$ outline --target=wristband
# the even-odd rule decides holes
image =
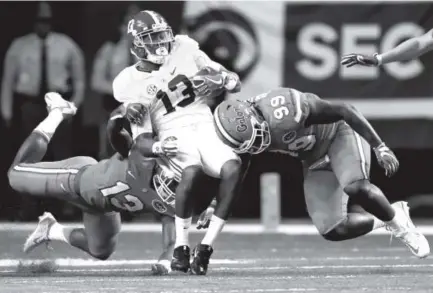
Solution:
[[[382,141],[379,145],[373,148],[374,151],[378,150],[380,148],[384,147],[385,145],[384,141],[383,143]]]
[[[155,142],[152,146],[152,153],[156,155],[160,155],[163,154],[162,145],[162,143],[158,141],[159,142]]]

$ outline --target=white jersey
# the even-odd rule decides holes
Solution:
[[[151,132],[153,125],[153,130],[158,134],[163,131],[181,127],[187,127],[193,124],[213,121],[213,117],[204,97],[195,96],[192,86],[188,79],[197,73],[198,70],[205,66],[217,66],[218,64],[210,60],[208,56],[199,49],[198,43],[187,36],[181,35],[176,35],[173,49],[166,61],[157,71],[147,72],[141,72],[134,66],[127,67],[116,77],[113,83],[113,92],[116,100],[123,103],[134,103],[138,102],[144,104],[148,111],[147,119],[143,127],[132,126],[133,138],[144,132]],[[159,91],[163,92],[157,95]]]

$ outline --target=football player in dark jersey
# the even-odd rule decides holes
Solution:
[[[54,162],[41,162],[46,152],[49,143],[57,127],[64,119],[75,115],[76,109],[73,103],[65,101],[58,93],[47,93],[45,97],[49,114],[35,129],[24,142],[18,152],[8,172],[9,183],[14,190],[34,196],[54,198],[70,202],[81,208],[83,212],[83,220],[84,228],[72,228],[60,225],[50,213],[45,213],[40,217],[38,226],[27,240],[24,246],[24,251],[29,252],[36,247],[53,240],[61,241],[78,248],[99,259],[105,260],[113,253],[116,245],[121,223],[119,211],[128,211],[132,213],[139,213],[148,208],[162,215],[164,250],[159,259],[155,272],[162,267],[169,269],[175,240],[174,219],[174,205],[169,204],[151,188],[151,177],[153,173],[154,162],[151,158],[163,153],[168,156],[176,153],[176,144],[172,142],[155,142],[139,136],[135,142],[126,142],[122,154],[118,153],[108,159],[97,162],[94,158],[82,156]],[[152,146],[148,143],[157,143],[152,153]],[[114,134],[118,129],[112,129]]]
[[[406,202],[399,202],[391,205],[380,189],[370,182],[369,174],[370,166],[370,147],[372,147],[381,167],[385,169],[387,175],[391,176],[397,171],[399,164],[394,154],[384,143],[364,116],[352,106],[347,104],[322,100],[315,94],[301,92],[291,88],[280,88],[265,93],[246,101],[226,101],[218,106],[214,115],[216,127],[222,140],[237,152],[256,154],[266,151],[283,153],[302,160],[305,175],[304,190],[308,212],[319,232],[326,239],[336,241],[358,237],[380,227],[386,227],[411,250],[413,254],[420,258],[426,257],[430,251],[429,245],[425,237],[416,229],[409,216],[409,210]]]

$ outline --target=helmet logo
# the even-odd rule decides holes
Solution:
[[[167,23],[163,22],[162,23],[158,23],[152,24],[152,29],[157,30],[166,29],[167,27]]]
[[[239,132],[244,132],[246,131],[248,127],[246,123],[245,116],[244,112],[236,107],[234,107],[234,110],[236,113],[235,121],[237,122],[236,130]]]
[[[297,135],[296,131],[291,131],[283,135],[282,139],[283,143],[290,143],[295,139]]]
[[[129,21],[128,26],[127,33],[129,34],[131,33],[133,37],[134,35],[134,38],[137,34],[138,33],[137,30],[135,30],[134,26],[135,20],[133,19]]]

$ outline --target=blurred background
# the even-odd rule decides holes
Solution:
[[[402,2],[386,4],[341,4],[336,2],[320,4],[307,4],[279,1],[247,2],[192,1],[98,2],[16,2],[0,1],[0,27],[1,117],[0,132],[3,149],[0,158],[0,220],[15,221],[33,221],[45,210],[49,210],[60,220],[80,220],[80,212],[70,205],[54,201],[37,201],[13,192],[8,185],[6,173],[19,144],[46,114],[43,92],[57,90],[80,106],[80,110],[73,122],[64,124],[54,139],[46,160],[58,160],[77,155],[88,155],[102,160],[113,154],[105,136],[105,125],[108,115],[116,104],[111,95],[111,83],[117,73],[132,62],[124,34],[128,16],[142,9],[156,10],[163,15],[176,33],[188,34],[199,42],[203,50],[213,59],[239,74],[243,82],[243,90],[237,97],[246,98],[279,86],[293,87],[302,91],[313,92],[326,99],[337,99],[351,102],[361,110],[400,159],[401,169],[394,178],[386,178],[374,159],[372,163],[372,181],[382,189],[391,201],[406,199],[410,201],[414,216],[430,217],[433,206],[433,97],[433,54],[427,54],[419,60],[388,65],[381,68],[342,68],[339,63],[341,55],[353,52],[370,54],[390,49],[406,39],[423,33],[433,27],[433,3]],[[260,218],[260,175],[269,172],[279,172],[281,184],[281,213],[284,218],[306,218],[300,163],[286,156],[275,154],[263,154],[254,158],[232,217],[239,218]]]

